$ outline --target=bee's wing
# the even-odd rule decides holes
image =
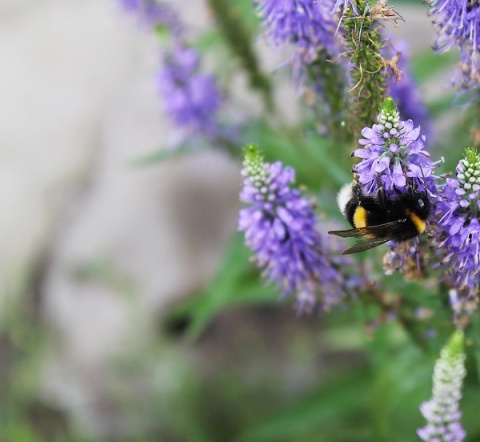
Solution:
[[[349,254],[364,251],[380,245],[393,239],[392,235],[393,231],[393,227],[406,222],[406,219],[401,219],[373,226],[337,231],[330,231],[327,233],[346,238],[350,237],[357,238],[363,238],[367,236],[365,239],[358,242],[352,247],[343,252],[342,254]]]
[[[353,246],[341,253],[344,255],[361,252],[376,247],[385,243],[389,241],[390,239],[391,238],[384,239],[386,238],[370,238],[372,239],[368,239],[359,241]]]
[[[368,234],[367,228],[353,228],[353,229],[334,231],[328,231],[328,234],[330,234],[338,236],[343,238],[347,238],[352,237],[357,238],[362,237]]]

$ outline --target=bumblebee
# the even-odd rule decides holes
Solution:
[[[360,252],[376,247],[388,241],[402,242],[410,239],[424,232],[426,228],[426,222],[430,214],[431,205],[426,193],[416,190],[413,186],[409,185],[405,194],[397,191],[398,196],[391,198],[387,197],[384,189],[380,187],[375,195],[365,195],[358,183],[355,181],[342,187],[336,198],[341,211],[353,228],[348,230],[331,231],[327,233],[344,238],[352,237],[361,239],[352,247],[344,251],[342,255]]]

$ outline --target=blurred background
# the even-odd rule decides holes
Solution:
[[[330,314],[297,315],[290,300],[280,299],[271,286],[252,285],[243,297],[235,298],[235,274],[228,274],[229,265],[239,260],[248,261],[248,252],[241,247],[242,238],[235,235],[241,182],[239,161],[223,152],[209,148],[139,167],[136,161],[171,143],[179,135],[164,114],[153,79],[160,58],[157,38],[111,0],[0,0],[0,204],[3,209],[0,223],[0,440],[10,442],[75,441],[334,441],[414,440],[415,429],[423,424],[417,406],[429,397],[433,357],[407,346],[400,327],[393,325],[370,335],[364,330],[362,309],[354,303]],[[387,30],[410,43],[419,75],[429,68],[418,61],[431,46],[434,34],[424,4],[397,3],[406,22]],[[264,72],[273,77],[277,110],[292,126],[300,119],[300,101],[288,75],[275,75],[281,55],[254,38],[254,46]],[[230,78],[229,117],[258,116],[262,113],[261,99],[249,90],[245,73],[238,68]],[[216,26],[203,0],[171,1],[196,35]],[[420,83],[426,101],[446,85],[444,73],[434,81]],[[447,130],[451,116],[439,121],[438,130]],[[232,2],[244,10],[252,7],[247,0]],[[215,55],[205,51],[207,63],[215,64]],[[332,183],[328,190],[332,202],[337,188]],[[248,277],[256,281],[259,276],[252,267]],[[369,346],[376,349],[372,358],[364,352]]]

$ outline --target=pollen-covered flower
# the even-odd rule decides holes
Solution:
[[[424,241],[420,241],[419,237],[415,237],[409,241],[389,244],[390,250],[383,256],[383,267],[385,275],[391,275],[396,272],[400,273],[404,276],[405,280],[422,280],[425,276],[427,271],[430,267],[429,259],[430,255],[429,249]]]
[[[457,295],[461,295],[461,301],[465,302],[476,300],[480,286],[480,163],[480,156],[473,147],[466,150],[465,158],[459,161],[456,170],[457,178],[447,178],[446,183],[441,192],[437,207],[436,217],[438,228],[436,233],[442,257],[442,263],[448,271],[448,277],[451,287],[456,290]]]
[[[354,172],[358,174],[358,180],[367,193],[372,193],[376,191],[380,183],[386,191],[387,195],[392,196],[398,191],[404,191],[407,186],[407,181],[421,191],[431,191],[435,188],[432,176],[434,167],[425,148],[426,138],[420,131],[420,127],[415,127],[412,120],[401,121],[394,100],[387,97],[377,118],[377,123],[371,127],[367,127],[362,130],[363,139],[358,140],[363,147],[355,150],[351,155],[361,158],[361,162],[354,166]]]
[[[480,34],[479,30],[480,24],[480,9],[478,1],[464,0],[430,0],[431,8],[430,13],[437,28],[439,29],[435,45],[435,49],[440,52],[447,52],[451,47],[456,46],[460,48],[460,66],[457,77],[460,81],[457,81],[457,85],[465,89],[470,89],[478,86],[480,78]]]
[[[222,101],[222,97],[218,89],[213,76],[200,72],[200,64],[199,55],[195,49],[183,45],[179,45],[164,55],[164,65],[157,75],[158,88],[163,98],[164,107],[167,114],[180,126],[208,137],[216,137],[219,133],[219,127],[217,121],[217,111]]]
[[[442,350],[440,356],[435,365],[433,376],[432,398],[421,405],[420,409],[428,424],[416,432],[423,441],[436,442],[462,442],[467,434],[460,423],[461,413],[459,407],[459,402],[462,396],[461,390],[466,371],[464,365],[465,357],[464,348],[464,336],[462,331],[456,331]]]
[[[332,5],[331,0],[316,2],[309,0],[255,0],[255,5],[259,14],[262,18],[267,40],[276,45],[292,43],[306,64],[314,61],[322,50],[333,52],[335,36],[336,23],[330,12]]]
[[[262,269],[265,276],[274,282],[284,295],[296,294],[300,309],[309,310],[315,303],[316,295],[320,295],[320,302],[325,308],[340,303],[344,296],[345,280],[336,268],[341,265],[350,261],[338,257],[334,260],[330,258],[327,239],[321,236],[316,228],[317,218],[314,212],[312,201],[301,194],[299,190],[291,187],[296,175],[292,168],[283,166],[280,162],[265,163],[259,150],[253,146],[247,146],[245,154],[244,168],[242,172],[244,179],[244,185],[240,195],[241,200],[250,206],[240,211],[238,229],[244,232],[246,245],[254,252],[256,264]]]

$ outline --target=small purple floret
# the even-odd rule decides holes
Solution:
[[[157,82],[159,90],[163,98],[164,107],[167,114],[180,126],[195,132],[199,132],[209,137],[215,137],[219,132],[216,118],[218,109],[222,101],[222,97],[217,87],[213,76],[199,72],[199,55],[193,48],[178,46],[164,56],[164,67],[157,73]]]

